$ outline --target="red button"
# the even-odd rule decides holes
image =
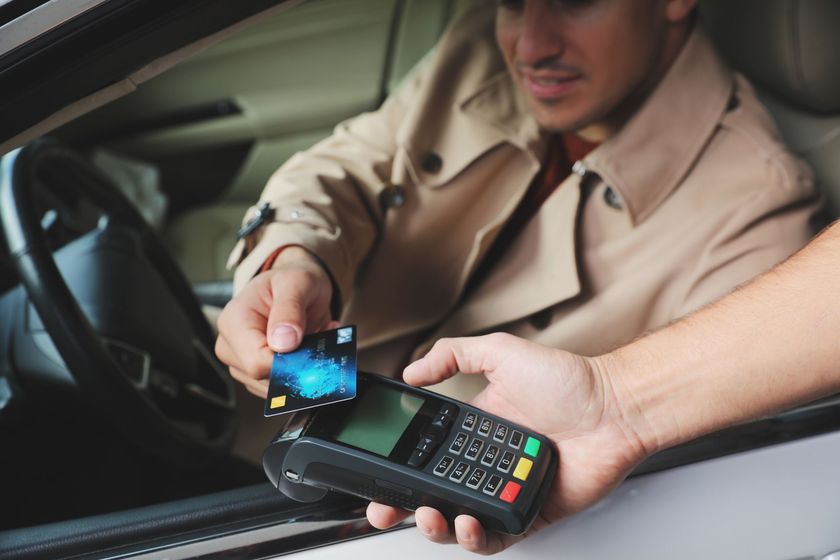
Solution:
[[[517,497],[522,487],[517,483],[512,481],[508,481],[501,494],[500,497],[504,502],[513,503]]]

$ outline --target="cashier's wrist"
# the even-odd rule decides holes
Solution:
[[[642,369],[638,363],[628,363],[619,351],[586,359],[595,374],[602,380],[605,398],[605,407],[628,440],[634,443],[644,457],[648,456],[672,444],[672,418],[668,418],[660,412],[663,407],[658,403],[654,403],[654,397],[645,391],[647,384],[639,370]],[[651,393],[658,394],[657,390]]]

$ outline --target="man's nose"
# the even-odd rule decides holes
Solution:
[[[565,49],[565,42],[563,38],[561,17],[543,0],[530,0],[526,2],[519,36],[517,42],[517,49],[516,56],[519,63],[529,66],[536,66],[541,62],[561,58]]]

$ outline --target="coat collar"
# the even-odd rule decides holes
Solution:
[[[709,40],[699,29],[695,29],[667,73],[640,108],[614,137],[605,142],[583,160],[586,169],[598,175],[608,184],[618,190],[626,204],[634,226],[646,220],[677,186],[697,160],[725,112],[734,88],[734,78],[731,71],[716,53]],[[464,96],[460,105],[463,113],[488,124],[515,145],[533,152],[539,149],[541,133],[525,102],[505,69],[482,83],[473,94]]]
[[[620,192],[626,203],[633,223],[637,225],[647,219],[680,183],[699,157],[717,127],[733,93],[734,79],[732,72],[718,56],[707,37],[696,28],[666,75],[637,112],[618,133],[584,159],[586,167]]]

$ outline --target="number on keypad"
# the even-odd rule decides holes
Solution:
[[[468,412],[465,416],[462,425],[463,429],[470,431],[474,429],[477,418],[476,414],[472,412]]]
[[[475,469],[466,484],[469,487],[475,489],[480,485],[483,480],[485,476],[485,471],[481,469]]]
[[[504,443],[508,432],[508,427],[500,424],[497,427],[493,437],[493,439],[499,442]]]
[[[443,477],[445,476],[454,461],[453,457],[444,456],[439,462],[433,471],[435,475]]]
[[[482,420],[478,430],[479,435],[485,436],[489,435],[492,429],[493,423],[489,418],[482,418]]]
[[[455,468],[452,472],[449,477],[453,481],[459,483],[463,480],[470,468],[468,464],[464,462],[460,462]]]
[[[466,433],[460,432],[456,436],[451,445],[449,451],[457,455],[459,455],[467,441],[468,437]]]
[[[473,438],[469,448],[465,454],[466,459],[476,460],[483,447],[484,443],[481,439],[477,438]]]
[[[514,458],[514,453],[510,451],[506,451],[503,455],[501,459],[497,468],[501,471],[505,473],[509,472]]]
[[[481,463],[487,466],[493,466],[498,455],[499,448],[495,446],[489,446],[482,459]]]

